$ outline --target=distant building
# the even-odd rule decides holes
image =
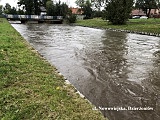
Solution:
[[[151,9],[151,14],[159,14],[159,9]]]
[[[72,13],[73,14],[77,16],[77,19],[79,19],[83,20],[85,16],[84,14],[83,16],[83,12],[81,8],[75,8],[71,7],[70,9]]]
[[[71,7],[70,9],[72,12],[72,14],[81,15],[83,14],[83,12],[81,8],[75,8]]]
[[[132,9],[131,15],[134,16],[146,16],[146,13],[145,15],[144,11],[137,9],[133,10]]]
[[[131,15],[134,16],[146,16],[146,14],[143,10],[139,9],[134,9],[136,10],[132,10]],[[151,9],[150,14],[151,18],[153,15],[158,15],[160,13],[158,9]]]

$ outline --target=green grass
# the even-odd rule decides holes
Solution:
[[[3,120],[63,120],[103,120],[104,118],[100,112],[92,110],[93,106],[86,100],[85,100],[78,95],[73,87],[64,83],[63,77],[59,75],[56,71],[56,69],[52,66],[35,51],[22,37],[5,19],[0,19],[0,119]]]
[[[76,21],[78,22],[74,24],[77,25],[92,27],[107,29],[111,28],[113,29],[124,30],[128,30],[138,32],[144,32],[151,33],[160,34],[160,19],[150,19],[152,18],[148,19],[129,19],[129,20],[126,25],[112,25],[108,22],[105,20],[94,18],[96,19],[82,20]]]

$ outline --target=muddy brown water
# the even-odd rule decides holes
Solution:
[[[157,37],[120,32],[116,32],[91,28],[77,26],[59,25],[37,24],[11,24],[31,45],[52,64],[76,87],[86,98],[97,107],[92,109],[100,109],[105,117],[106,116],[111,120],[160,120],[160,38]]]

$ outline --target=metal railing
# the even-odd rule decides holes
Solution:
[[[53,16],[39,15],[18,15],[7,14],[3,15],[8,19],[13,20],[63,20],[63,16]]]

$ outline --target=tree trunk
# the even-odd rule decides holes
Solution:
[[[151,8],[147,9],[149,10],[147,14],[148,19],[150,16]]]

